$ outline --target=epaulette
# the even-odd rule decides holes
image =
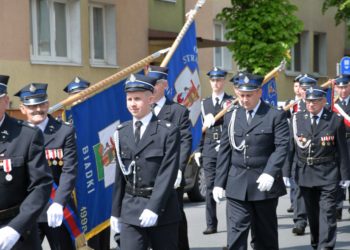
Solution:
[[[38,127],[33,124],[26,121],[21,120],[17,120],[17,123],[24,126],[34,129],[38,129]]]
[[[234,111],[234,110],[239,108],[240,107],[239,104],[232,104],[234,105],[230,105],[230,106],[227,111],[227,112],[231,112]]]
[[[167,121],[163,120],[158,120],[158,124],[159,124],[164,127],[169,128],[173,127],[173,124]]]
[[[124,123],[118,124],[117,128],[115,129],[119,130],[121,129],[124,127],[128,124],[128,122],[124,122]],[[130,122],[130,121],[129,121]]]
[[[70,127],[73,127],[73,124],[69,122],[63,120],[59,117],[57,117],[56,116],[55,121],[64,125],[66,125]]]

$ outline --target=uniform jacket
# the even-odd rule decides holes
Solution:
[[[203,156],[215,158],[217,157],[217,150],[215,149],[220,143],[220,137],[218,140],[206,135],[207,134],[203,133],[202,136],[198,151],[202,153],[202,157]],[[234,98],[233,97],[225,93],[223,97],[222,101],[220,105],[221,106],[220,110],[215,110],[215,108],[212,100],[212,96],[210,96],[202,100],[202,116],[204,112],[204,116],[210,113],[214,115],[214,117],[224,108],[224,104],[226,104],[226,102],[230,101]],[[224,119],[222,118],[215,122],[214,126],[210,128],[208,128],[206,133],[208,133],[208,135],[212,133],[217,133],[221,134],[222,130],[222,127]]]
[[[63,153],[62,166],[59,165],[60,159],[57,158],[54,165],[52,160],[46,159],[52,163],[49,164],[54,180],[55,184],[58,185],[55,196],[54,201],[64,206],[69,203],[70,207],[74,209],[74,204],[72,198],[72,192],[75,186],[75,182],[77,173],[77,157],[75,135],[75,130],[71,125],[61,121],[58,121],[49,115],[49,120],[47,125],[43,133],[44,137],[44,146],[46,150],[53,150],[62,149]],[[46,208],[41,215],[38,221],[41,222],[47,222],[47,217],[46,212],[50,204],[47,204]]]
[[[41,131],[33,126],[31,126],[25,122],[14,119],[6,115],[3,123],[0,128],[0,157],[2,160],[7,159],[11,159],[12,170],[11,174],[13,178],[11,182],[4,179],[6,175],[1,165],[0,170],[0,210],[4,210],[15,206],[20,205],[20,213],[6,224],[13,228],[22,235],[34,225],[39,215],[43,209],[49,198],[52,182],[52,177],[45,158],[43,143],[43,137]]]
[[[181,144],[179,167],[183,174],[184,174],[187,163],[191,153],[192,143],[191,124],[189,118],[189,112],[187,108],[177,103],[167,99],[164,105],[160,111],[157,117],[159,119],[168,121],[179,128],[180,132],[180,146]]]
[[[177,194],[173,186],[177,175],[179,163],[180,141],[179,132],[177,127],[166,121],[158,120],[156,116],[153,116],[138,144],[135,144],[132,121],[125,122],[118,127],[120,156],[123,163],[126,167],[134,160],[136,164],[136,176],[132,173],[125,177],[122,172],[118,160],[117,161],[115,184],[113,199],[112,216],[120,217],[124,223],[140,226],[140,222],[139,217],[144,209],[148,209],[159,215],[157,225],[163,225],[180,221],[180,212],[177,198]],[[154,187],[150,197],[133,196],[126,192],[125,187],[128,182],[132,187],[136,178],[135,188],[145,188]]]
[[[339,181],[339,177],[342,180],[350,180],[349,161],[345,135],[345,126],[342,117],[324,108],[315,132],[312,134],[311,125],[311,120],[309,112],[300,112],[296,114],[296,119],[297,129],[296,134],[300,141],[306,141],[311,139],[311,149],[307,148],[303,149],[294,144],[297,157],[297,181],[300,186],[312,187],[315,186],[321,186],[335,183]],[[325,163],[310,165],[308,165],[299,158],[313,157],[317,158],[322,157],[333,157],[334,160]]]
[[[216,168],[217,172],[215,181],[215,185],[226,189],[226,196],[235,199],[244,201],[263,200],[277,197],[286,194],[286,190],[283,181],[281,169],[286,158],[289,146],[289,133],[287,120],[285,112],[273,108],[262,101],[249,127],[246,120],[246,112],[244,108],[239,107],[236,112],[236,117],[234,129],[234,138],[237,146],[245,139],[246,150],[240,151],[233,148],[229,141],[228,126],[234,111],[226,114],[224,124]],[[274,183],[270,191],[266,192],[262,192],[257,189],[258,185],[256,181],[262,173],[267,173],[275,178]]]
[[[349,157],[350,155],[350,127],[346,126],[345,125],[346,136],[348,149],[349,153]],[[350,115],[350,100],[346,106],[342,105],[338,100],[337,102],[346,113]]]

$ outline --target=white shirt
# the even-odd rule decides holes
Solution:
[[[46,119],[40,123],[36,125],[43,133],[48,123],[48,119],[49,120],[47,116]]]
[[[251,114],[251,116],[253,119],[261,103],[261,102],[260,98],[258,103],[252,111],[253,111]],[[246,117],[248,121],[249,115],[249,110],[246,110]]]
[[[343,99],[339,98],[340,103],[341,102],[345,101],[346,105],[348,105],[350,97],[349,95],[347,98]]]
[[[316,121],[316,124],[318,124],[321,116],[323,112],[323,107],[322,109],[317,115],[318,117]],[[311,122],[311,126],[313,122],[313,116],[316,116],[311,113],[310,114]]]
[[[138,120],[134,118],[133,119],[133,130],[135,134],[136,127],[135,123],[137,122],[135,121],[141,121],[142,123],[142,125],[140,129],[140,139],[142,138],[143,134],[145,131],[153,115],[151,111],[150,113],[146,115],[146,116],[139,120]]]
[[[0,127],[1,127],[5,118],[5,114],[4,114],[0,122]]]
[[[164,105],[166,101],[166,99],[164,95],[157,103],[156,101],[157,106],[156,104],[153,110],[153,111],[156,116],[158,116],[158,115],[160,111]]]
[[[224,96],[224,92],[220,93],[222,94],[216,95],[215,96],[215,93],[212,94],[212,98],[213,106],[215,106],[217,101],[216,102],[216,98],[219,98],[219,103],[220,105],[222,101]]]

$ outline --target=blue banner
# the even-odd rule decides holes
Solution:
[[[190,110],[190,118],[192,126],[192,149],[195,150],[200,141],[202,122],[200,118],[201,109],[200,82],[199,78],[198,57],[195,23],[193,22],[183,38],[177,49],[169,62],[168,67],[169,68],[168,79],[169,89],[165,92],[168,98],[185,106]]]
[[[76,191],[78,212],[82,229],[88,239],[92,237],[107,227],[108,227],[111,214],[113,185],[114,183],[116,163],[115,162],[115,147],[113,139],[113,134],[118,124],[131,119],[131,117],[126,107],[126,97],[124,91],[124,81],[123,81],[80,103],[72,108],[71,112],[76,130],[77,140],[78,168],[78,173],[76,183]]]
[[[263,100],[271,105],[276,107],[278,98],[277,97],[277,91],[275,78],[273,78],[265,84],[263,85],[262,90],[262,98]]]

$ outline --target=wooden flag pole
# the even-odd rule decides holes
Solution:
[[[100,91],[118,82],[132,73],[136,71],[141,69],[162,55],[168,52],[169,48],[167,48],[156,52],[133,64],[121,70],[115,74],[104,79],[92,85],[88,88],[74,95],[70,96],[64,100],[55,105],[51,107],[48,112],[52,113],[62,108],[70,106],[74,103],[87,98],[88,97],[95,94]]]
[[[205,2],[205,0],[199,0],[196,4],[193,10],[190,11],[186,21],[184,25],[179,33],[176,38],[171,47],[169,51],[163,60],[160,66],[162,67],[166,67],[168,64],[171,58],[181,41],[192,23],[198,11],[203,5]]]

